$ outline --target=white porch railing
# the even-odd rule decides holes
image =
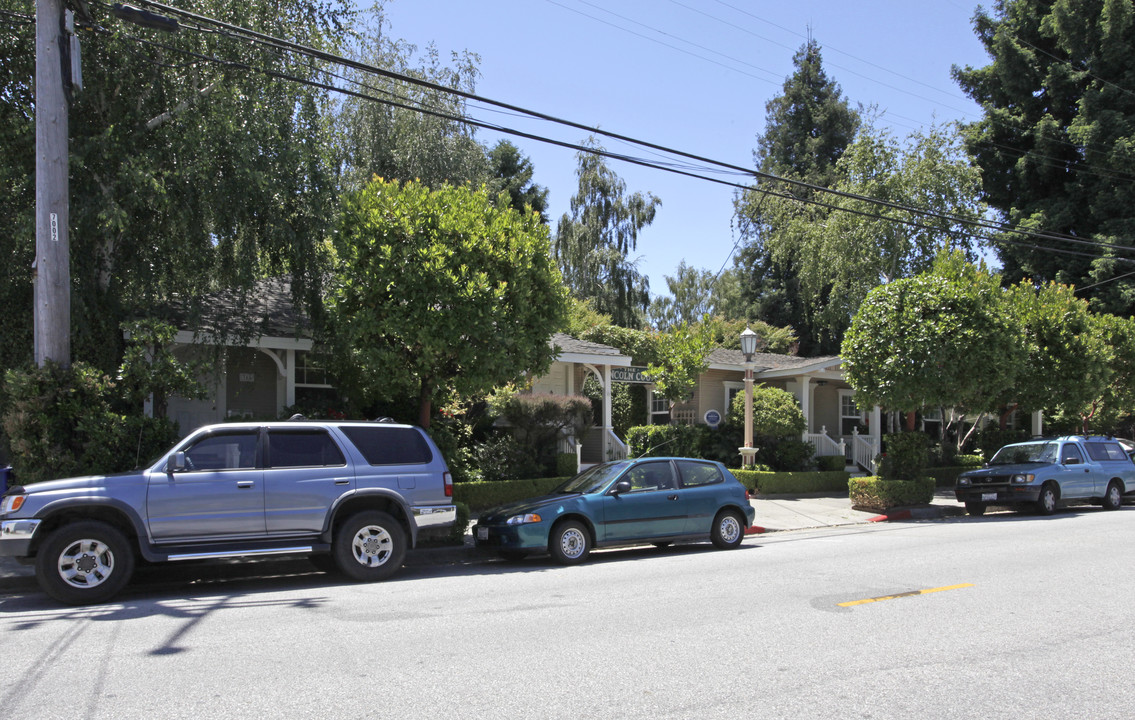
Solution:
[[[876,438],[871,436],[860,436],[856,427],[853,431],[851,440],[852,454],[852,459],[858,466],[862,467],[873,474],[877,472],[875,459],[879,453],[879,450]]]
[[[837,442],[827,434],[826,426],[823,426],[820,433],[804,433],[803,440],[806,442],[811,442],[816,448],[815,457],[827,456],[839,456],[846,457],[846,446],[842,439]]]
[[[606,429],[605,432],[608,438],[609,445],[608,454],[608,459],[613,461],[627,459],[629,452],[629,447],[610,429]]]

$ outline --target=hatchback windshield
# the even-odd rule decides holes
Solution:
[[[1023,463],[1057,463],[1058,442],[1036,442],[1034,443],[1024,443],[1005,446],[996,453],[990,461],[989,465],[1007,465]]]
[[[630,463],[626,461],[619,461],[595,466],[574,477],[553,490],[555,494],[571,493],[592,493],[600,490],[627,468]]]

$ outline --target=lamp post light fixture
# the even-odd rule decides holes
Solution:
[[[753,446],[753,363],[752,358],[758,347],[760,337],[747,326],[740,336],[741,349],[744,356],[745,366],[744,388],[745,394],[744,429],[744,447],[739,448],[742,458],[743,468],[750,468],[754,463],[756,450]]]

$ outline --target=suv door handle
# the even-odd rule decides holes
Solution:
[[[240,489],[248,489],[254,486],[254,481],[238,481],[236,486]]]

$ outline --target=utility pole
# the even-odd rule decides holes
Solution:
[[[36,259],[34,269],[34,327],[35,363],[41,367],[50,359],[66,367],[71,366],[70,327],[69,199],[68,139],[69,135],[68,104],[64,91],[65,45],[70,42],[64,31],[63,0],[36,0],[36,72],[35,95],[36,151]]]

